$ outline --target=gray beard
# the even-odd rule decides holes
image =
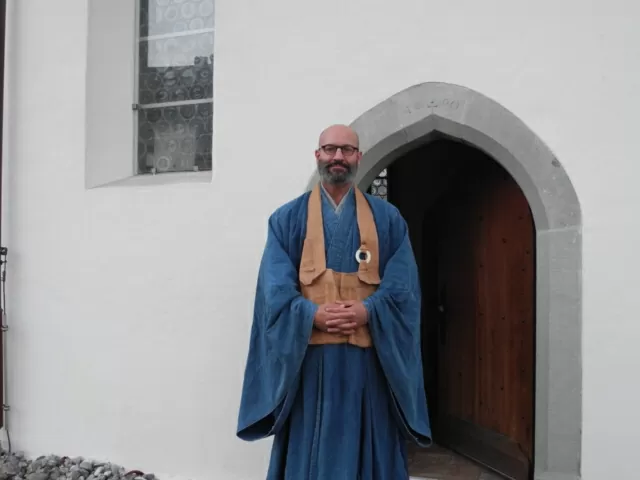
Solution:
[[[330,163],[326,164],[318,164],[318,172],[323,182],[332,185],[342,185],[351,183],[354,181],[357,171],[357,167],[347,166],[347,170],[343,172],[330,172],[329,167]]]

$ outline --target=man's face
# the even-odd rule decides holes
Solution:
[[[340,126],[328,128],[321,136],[319,148],[315,151],[318,171],[323,181],[329,184],[336,185],[342,185],[352,183],[355,177],[362,154],[358,149],[359,145],[357,136],[349,127]]]

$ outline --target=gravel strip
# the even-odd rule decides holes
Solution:
[[[0,480],[156,480],[155,475],[134,470],[127,470],[123,467],[112,463],[96,462],[80,457],[72,458],[53,455],[40,457],[34,460],[29,459],[19,452],[10,454],[4,451],[0,451]]]

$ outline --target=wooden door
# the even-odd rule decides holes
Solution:
[[[437,232],[437,300],[438,310],[437,335],[436,414],[434,432],[436,442],[471,458],[513,479],[529,480],[532,476],[534,388],[534,316],[535,294],[534,227],[528,203],[514,180],[493,159],[475,162],[475,168],[457,179],[439,204]]]

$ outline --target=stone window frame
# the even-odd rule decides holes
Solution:
[[[518,183],[529,202],[535,223],[536,235],[536,346],[534,470],[534,480],[579,480],[581,475],[582,387],[582,222],[579,200],[567,173],[553,153],[525,123],[501,105],[480,93],[458,85],[435,82],[426,82],[401,91],[362,114],[351,125],[359,134],[363,156],[356,180],[361,189],[366,190],[379,172],[404,154],[429,141],[438,133],[461,140],[485,152],[502,165]],[[310,190],[319,178],[316,172],[306,187]]]

